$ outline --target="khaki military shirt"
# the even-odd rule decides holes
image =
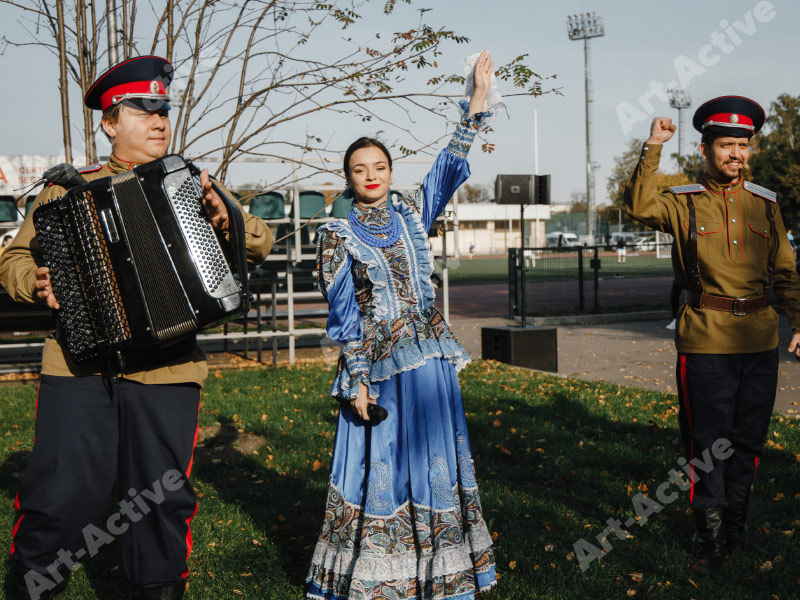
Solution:
[[[800,287],[795,269],[795,261],[777,205],[772,205],[775,209],[776,239],[772,239],[766,209],[771,202],[744,189],[742,179],[727,185],[706,178],[702,183],[706,191],[692,194],[696,215],[698,260],[704,293],[733,298],[755,297],[763,294],[768,281],[767,265],[771,246],[778,243],[773,285],[781,307],[785,311],[794,332],[800,332]],[[771,307],[737,317],[732,313],[683,305],[676,329],[676,344],[679,352],[720,354],[761,352],[775,348],[778,343],[778,316]],[[650,227],[672,234],[676,239],[674,264],[679,281],[688,282],[686,257],[689,229],[689,214],[686,195],[665,191],[659,194],[655,174],[659,164],[662,146],[657,144],[645,144],[638,164],[625,189],[625,204],[630,216]]]
[[[35,274],[38,267],[44,265],[32,220],[33,210],[31,209],[13,242],[0,257],[0,282],[15,301],[23,302],[39,302],[35,295]],[[140,369],[126,369],[123,375],[127,379],[147,384],[204,383],[208,373],[205,354],[195,343],[192,351],[172,358],[166,362]],[[101,365],[76,365],[56,340],[54,335],[50,334],[45,341],[41,373],[45,375],[68,376],[102,375],[109,376],[117,375],[108,367]],[[270,230],[262,220],[243,211],[248,263],[259,264],[265,260],[272,246],[273,239]],[[112,155],[108,163],[98,170],[82,174],[89,181],[123,172],[137,165],[120,161]],[[38,195],[32,209],[45,202],[63,195],[64,189],[57,186],[48,186]]]

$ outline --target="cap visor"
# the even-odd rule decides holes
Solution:
[[[127,105],[138,110],[147,111],[160,111],[164,110],[168,111],[171,110],[171,106],[167,100],[156,100],[148,98],[139,98],[137,99],[127,99],[122,102],[122,104]]]
[[[703,130],[703,133],[711,132],[717,135],[740,138],[745,137],[749,138],[753,136],[754,132],[750,130],[742,128],[720,126],[712,125]]]

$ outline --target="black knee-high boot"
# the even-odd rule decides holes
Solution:
[[[727,549],[731,553],[741,542],[744,531],[751,487],[750,484],[726,482],[725,483],[725,493],[727,504],[724,514],[724,523],[727,541]]]
[[[695,518],[703,549],[703,559],[699,570],[705,574],[712,574],[718,572],[721,568],[725,558],[726,546],[726,539],[724,527],[724,508],[714,508],[701,511],[695,511]]]
[[[724,522],[726,537],[727,550],[730,554],[737,548],[742,548],[747,551],[765,555],[769,555],[766,550],[744,540],[744,533],[751,490],[751,484],[735,483],[725,481],[725,493],[727,504],[724,515]]]

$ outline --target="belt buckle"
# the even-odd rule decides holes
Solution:
[[[747,313],[746,306],[747,308],[747,298],[737,298],[733,300],[732,311],[733,315],[738,316],[745,316]],[[743,306],[740,313],[737,309],[737,303],[741,302]]]

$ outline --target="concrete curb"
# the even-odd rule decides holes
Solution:
[[[613,323],[631,321],[670,320],[672,317],[671,312],[667,310],[658,310],[654,311],[645,311],[621,313],[607,313],[580,315],[571,315],[544,317],[536,317],[525,320],[533,325],[583,325]],[[518,322],[521,320],[518,317],[514,319]]]

